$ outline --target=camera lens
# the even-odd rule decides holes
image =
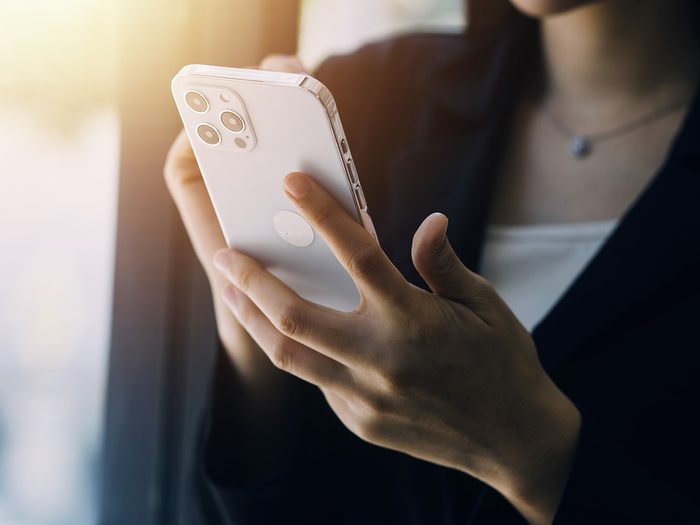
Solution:
[[[187,104],[193,111],[197,112],[202,113],[206,112],[209,108],[209,104],[206,98],[200,93],[196,91],[190,90],[185,95],[185,100]]]
[[[219,132],[213,127],[207,124],[200,124],[197,128],[197,133],[201,140],[206,143],[213,146],[217,145],[221,142],[221,138]]]
[[[245,123],[241,116],[235,112],[229,110],[222,112],[220,118],[223,125],[230,131],[234,133],[240,133],[244,131],[245,127]]]

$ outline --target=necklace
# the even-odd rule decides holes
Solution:
[[[599,133],[587,134],[577,132],[573,130],[554,114],[551,110],[546,110],[546,114],[550,121],[557,131],[569,141],[568,150],[570,155],[573,159],[580,160],[591,154],[593,149],[593,144],[604,142],[625,135],[650,124],[686,106],[691,101],[688,99],[683,99],[653,111],[634,120],[604,131]]]

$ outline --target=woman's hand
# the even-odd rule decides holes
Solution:
[[[220,250],[214,258],[217,267],[231,284],[224,289],[223,297],[232,312],[277,367],[319,386],[333,410],[348,428],[366,441],[469,473],[496,488],[516,506],[531,523],[551,523],[566,480],[577,439],[580,417],[572,403],[562,394],[543,371],[531,337],[487,282],[461,265],[445,236],[448,221],[441,214],[430,215],[415,234],[412,255],[415,266],[434,292],[430,293],[408,284],[368,233],[339,207],[332,197],[308,176],[296,173],[285,178],[286,195],[323,238],[358,286],[363,300],[354,313],[342,313],[305,301],[253,259],[234,250]]]

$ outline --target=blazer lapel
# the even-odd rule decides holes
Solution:
[[[678,272],[700,262],[700,243],[697,236],[700,228],[700,89],[682,130],[671,149],[663,168],[623,218],[618,227],[599,252],[533,333],[544,367],[550,372],[584,346],[587,341],[656,290],[672,280]]]
[[[496,168],[517,96],[517,88],[536,39],[532,38],[538,26],[522,16],[514,16],[508,36],[495,45],[473,46],[466,48],[464,57],[429,78],[422,97],[426,102],[420,117],[414,142],[396,154],[390,165],[390,187],[401,189],[392,195],[387,224],[390,239],[382,238],[382,244],[408,280],[418,285],[425,284],[414,269],[410,256],[411,240],[416,229],[425,217],[435,211],[444,212],[450,219],[450,239],[462,261],[472,268],[477,268]]]

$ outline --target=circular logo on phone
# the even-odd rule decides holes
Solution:
[[[307,221],[299,215],[290,211],[279,211],[273,218],[273,225],[276,231],[281,238],[290,244],[299,247],[306,247],[312,244],[314,239],[314,231]]]

